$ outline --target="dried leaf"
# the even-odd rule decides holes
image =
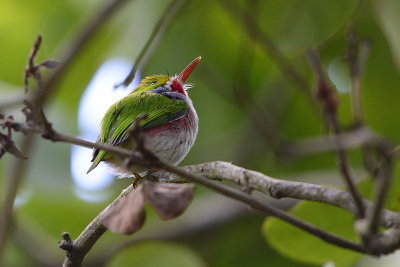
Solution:
[[[104,216],[102,222],[105,227],[112,232],[116,233],[125,234],[133,234],[141,228],[144,223],[145,218],[144,203],[144,198],[141,185],[136,190],[132,191],[125,197],[113,208]]]
[[[152,207],[159,215],[164,220],[175,218],[181,214],[189,204],[192,198],[194,191],[194,185],[188,184],[179,184],[163,183],[146,181],[143,187],[143,192],[145,201],[149,203]]]
[[[39,65],[49,69],[53,69],[56,68],[61,65],[61,61],[54,59],[49,59],[45,60],[39,64]]]
[[[5,153],[3,152],[7,152],[9,153],[20,159],[27,159],[27,156],[25,156],[15,142],[7,136],[2,134],[0,134],[0,157]]]

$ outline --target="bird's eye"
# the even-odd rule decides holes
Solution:
[[[151,86],[156,84],[157,82],[155,80],[153,83],[152,81],[149,85]]]

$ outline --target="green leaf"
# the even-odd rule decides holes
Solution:
[[[262,230],[262,232],[269,244],[282,254],[294,260],[307,263],[320,265],[330,261],[335,262],[336,266],[348,266],[357,260],[362,255],[357,253],[329,244],[318,238],[300,229],[280,220],[270,217],[265,220]],[[327,231],[332,232],[341,236],[352,240],[356,240],[356,234],[353,228],[353,214],[333,206],[329,206],[325,204],[302,201],[292,209],[291,214],[308,221],[318,226]]]
[[[400,1],[386,0],[381,0],[377,1],[370,1],[371,4],[375,12],[375,16],[386,38],[389,43],[393,58],[393,59],[399,71],[400,69],[400,30],[399,32],[400,24],[400,19],[399,15],[400,11]]]
[[[145,242],[130,246],[117,254],[106,267],[126,266],[130,266],[153,267],[151,266],[166,267],[170,266],[177,267],[181,266],[188,267],[202,267],[206,266],[205,264],[199,256],[187,247],[173,243],[157,241],[152,241],[148,242]]]

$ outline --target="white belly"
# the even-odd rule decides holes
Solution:
[[[178,165],[187,155],[194,143],[198,132],[198,117],[196,112],[193,107],[190,106],[188,111],[182,119],[179,119],[179,123],[174,123],[166,129],[151,129],[146,132],[144,143],[145,148],[151,152],[156,156],[163,161],[173,165]],[[134,177],[133,173],[137,173],[142,176],[146,175],[148,169],[144,167],[133,165],[129,170],[124,167],[122,160],[115,164],[110,164],[111,166],[112,172],[120,178],[127,178]]]

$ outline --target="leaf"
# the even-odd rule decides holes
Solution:
[[[166,267],[170,266],[177,267],[181,266],[188,267],[200,267],[207,266],[199,255],[188,247],[170,242],[160,241],[148,241],[135,244],[125,248],[117,253],[106,266],[110,267],[117,266],[137,266],[152,267],[150,266]]]
[[[399,15],[400,11],[400,1],[386,0],[380,0],[378,1],[370,1],[371,4],[375,12],[375,16],[389,44],[393,57],[393,59],[396,65],[398,70],[400,70],[400,30],[399,32],[400,24],[400,19]]]
[[[189,204],[192,198],[194,191],[194,185],[188,184],[174,184],[154,182],[146,181],[143,188],[143,192],[145,200],[146,200],[162,219],[166,220],[174,218],[180,215],[185,209]]]
[[[144,198],[142,190],[143,186],[139,186],[136,190],[132,191],[125,197],[114,207],[105,215],[102,221],[103,225],[109,230],[114,233],[127,234],[132,234],[139,230],[143,226],[145,218],[144,202]]]
[[[321,265],[329,261],[334,261],[337,266],[347,266],[357,260],[362,255],[357,253],[329,244],[318,238],[300,229],[280,220],[270,217],[265,220],[262,230],[264,236],[270,245],[284,255],[292,259],[302,262]],[[353,228],[353,214],[339,208],[320,203],[302,201],[291,210],[291,214],[304,219],[326,230],[347,238],[351,240],[355,240],[357,236]]]

